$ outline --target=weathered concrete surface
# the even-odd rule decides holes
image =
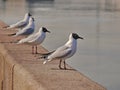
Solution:
[[[59,60],[54,61],[50,62],[45,65],[42,64],[43,61],[39,60],[38,59],[37,61],[35,56],[31,54],[31,46],[25,45],[17,45],[14,43],[10,43],[8,42],[15,41],[20,38],[23,38],[21,37],[16,37],[18,38],[11,37],[6,34],[9,34],[15,32],[15,30],[7,30],[2,28],[5,24],[1,22],[0,25],[0,66],[0,90],[106,90],[106,89],[97,83],[91,80],[82,74],[69,67],[71,69],[67,70],[59,70],[57,66],[58,66],[58,64]],[[46,52],[46,50],[41,46],[39,46],[39,52]]]

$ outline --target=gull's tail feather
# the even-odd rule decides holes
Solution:
[[[46,62],[49,61],[48,56],[52,54],[55,50],[54,51],[46,53],[40,53],[38,54],[42,57],[39,57],[39,59],[43,59],[46,60],[42,63],[44,64],[48,63]]]
[[[17,40],[19,41],[15,44],[20,44],[24,43],[24,39],[20,40]]]
[[[21,42],[19,41],[15,44],[21,44]]]
[[[14,28],[14,27],[10,25],[10,26],[5,27],[8,29],[10,29]]]
[[[17,34],[15,33],[11,34],[8,34],[8,36],[13,36]]]
[[[11,26],[8,25],[1,28],[7,28]]]
[[[55,50],[47,53],[39,53],[40,56],[41,54],[41,58],[47,59],[48,56],[52,54]]]

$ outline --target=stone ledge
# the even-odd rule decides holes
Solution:
[[[43,61],[39,60],[38,59],[37,61],[35,56],[31,54],[31,47],[27,45],[17,45],[13,43],[9,43],[10,41],[14,41],[17,39],[21,38],[23,37],[19,37],[15,38],[7,36],[8,33],[12,33],[16,31],[14,30],[6,30],[1,27],[7,25],[1,22],[0,25],[0,66],[0,90],[106,90],[104,87],[95,82],[91,80],[87,77],[75,70],[70,67],[69,66],[70,70],[59,70],[57,66],[58,66],[58,64],[59,60],[58,60],[51,62],[50,62],[45,65],[42,64]],[[46,50],[41,46],[39,46],[39,52],[46,52]]]

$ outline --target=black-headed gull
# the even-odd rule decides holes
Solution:
[[[16,23],[9,26],[3,27],[9,29],[15,28],[19,28],[22,29],[23,28],[28,24],[29,20],[29,19],[32,15],[30,13],[26,13],[23,20],[21,20]]]
[[[20,40],[20,42],[19,40],[17,44],[25,44],[32,45],[32,54],[37,54],[38,53],[37,50],[37,45],[41,44],[44,40],[46,36],[46,32],[50,32],[49,33],[51,32],[49,31],[44,27],[41,27],[38,32],[31,35],[26,38]],[[34,45],[36,48],[35,53],[34,50]]]
[[[34,32],[35,28],[34,18],[32,17],[30,17],[29,22],[29,24],[21,30],[17,31],[16,33],[10,34],[8,35],[11,36],[15,36],[28,35],[32,34]]]
[[[60,59],[59,66],[60,69],[63,69],[61,66],[62,60],[64,63],[64,70],[65,68],[66,70],[66,66],[65,59],[69,58],[75,54],[77,47],[77,39],[84,39],[82,37],[78,36],[79,35],[75,33],[71,33],[69,36],[69,38],[68,42],[64,45],[55,50],[55,51],[44,54],[40,54],[43,56],[40,58],[44,58],[46,60],[42,63],[44,64],[49,61],[53,60],[54,59]]]

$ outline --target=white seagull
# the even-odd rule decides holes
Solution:
[[[43,56],[40,58],[44,58],[46,60],[42,63],[44,64],[49,61],[53,60],[54,59],[60,59],[59,66],[60,69],[66,69],[66,66],[65,59],[69,58],[75,54],[77,47],[77,39],[82,39],[84,38],[77,36],[79,35],[75,33],[71,33],[69,36],[69,38],[68,42],[64,45],[60,47],[54,51],[44,54],[40,54]],[[61,67],[62,60],[64,63],[64,68]]]
[[[41,44],[44,40],[46,36],[46,32],[50,32],[49,33],[51,32],[49,31],[44,27],[41,27],[38,32],[31,35],[26,38],[20,40],[20,42],[19,40],[17,44],[25,44],[32,45],[32,54],[38,54],[36,53],[38,53],[37,50],[37,45]],[[34,47],[35,45],[36,49],[35,53],[34,52]]]
[[[10,36],[15,36],[16,38],[16,36],[29,35],[33,33],[35,29],[35,27],[34,18],[32,17],[30,17],[29,22],[29,24],[21,30],[18,31],[18,32],[11,34],[7,35]]]
[[[20,28],[21,29],[27,25],[29,21],[29,19],[32,15],[30,13],[26,13],[23,20],[21,20],[18,22],[9,26],[3,27],[9,29],[16,28]]]

